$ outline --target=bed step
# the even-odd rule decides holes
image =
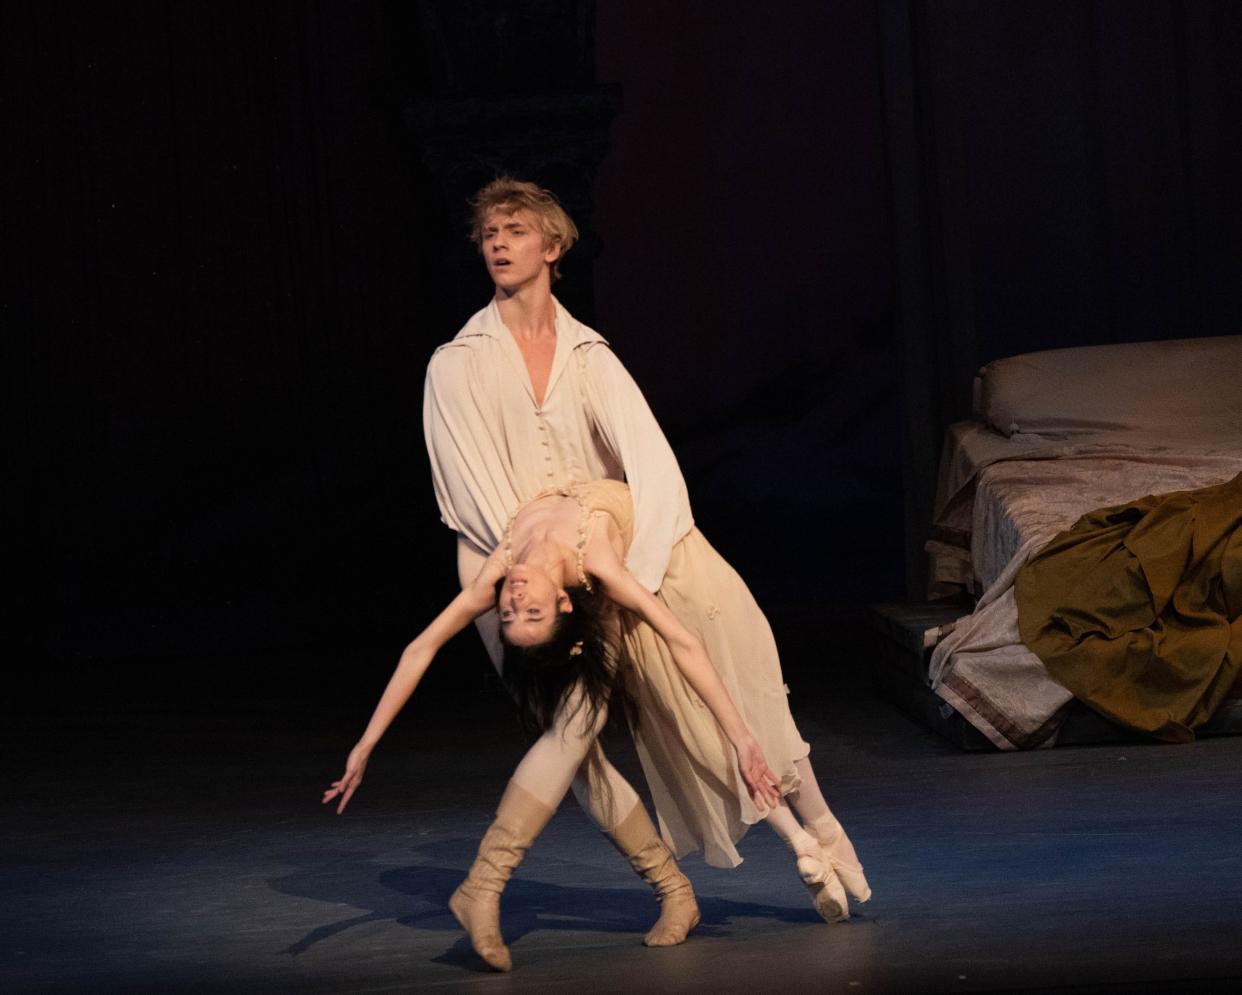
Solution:
[[[995,751],[994,745],[935,694],[927,683],[928,662],[938,634],[970,611],[969,607],[958,604],[905,604],[888,603],[871,605],[870,619],[875,640],[875,652],[871,653],[873,685],[878,695],[891,702],[919,723],[932,729],[964,751]]]

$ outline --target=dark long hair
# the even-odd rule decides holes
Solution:
[[[574,610],[558,612],[552,623],[550,638],[541,644],[519,646],[509,643],[500,629],[503,649],[502,680],[517,702],[520,721],[529,735],[539,736],[553,726],[558,717],[578,720],[589,729],[607,709],[633,720],[634,714],[625,686],[624,650],[615,605],[595,587],[593,591],[581,586],[565,588]]]

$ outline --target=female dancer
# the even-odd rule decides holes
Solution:
[[[542,734],[515,772],[467,878],[450,899],[450,908],[466,930],[476,951],[494,969],[509,970],[512,961],[499,933],[499,895],[516,865],[551,816],[579,769],[585,767],[593,789],[608,794],[598,773],[605,762],[595,739],[619,693],[633,697],[636,741],[667,833],[680,851],[702,846],[710,863],[739,863],[733,846],[749,824],[764,818],[795,852],[798,871],[822,917],[831,922],[849,916],[844,883],[859,902],[871,896],[852,846],[821,796],[803,743],[788,713],[784,691],[769,628],[739,577],[698,537],[705,549],[690,552],[700,565],[714,557],[718,576],[679,586],[676,562],[670,565],[669,591],[693,589],[714,602],[671,606],[638,583],[622,564],[634,527],[629,492],[624,483],[604,479],[538,496],[512,516],[504,538],[475,579],[405,651],[360,742],[351,751],[344,774],[324,795],[324,803],[339,798],[339,813],[357,790],[373,747],[415,688],[442,644],[488,609],[497,608],[506,649],[504,676],[529,724]],[[616,843],[661,899],[661,917],[645,941],[652,945],[678,944],[700,919],[692,891],[631,789],[616,780],[607,804],[624,818],[605,820]],[[703,620],[696,634],[678,619],[697,616]],[[787,795],[813,832],[804,829],[785,802]],[[779,757],[776,774],[765,756]]]

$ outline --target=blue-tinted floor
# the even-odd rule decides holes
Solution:
[[[285,991],[758,992],[1229,991],[1242,976],[1242,738],[1213,739],[1188,746],[1122,745],[1069,748],[1024,755],[962,754],[858,689],[838,698],[822,690],[793,702],[827,794],[856,840],[876,896],[846,924],[826,926],[813,914],[784,847],[762,826],[741,844],[746,863],[731,872],[683,861],[698,890],[704,922],[683,947],[648,951],[639,940],[657,912],[651,895],[569,799],[533,849],[504,898],[504,927],[517,966],[510,976],[488,974],[467,948],[444,903],[468,865],[522,744],[505,700],[495,691],[417,701],[376,754],[363,787],[344,817],[333,817],[316,803],[367,716],[356,702],[262,700],[194,705],[118,703],[8,722],[2,737],[10,790],[0,816],[3,905],[0,926],[0,991]],[[635,760],[614,742],[613,756],[639,782]]]

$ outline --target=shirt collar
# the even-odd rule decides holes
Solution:
[[[497,304],[494,299],[473,316],[455,337],[455,341],[478,336],[484,336],[500,341],[512,341],[512,335],[501,319]],[[589,343],[607,344],[607,340],[596,331],[576,320],[557,299],[553,297],[558,345],[562,339],[572,348]]]

